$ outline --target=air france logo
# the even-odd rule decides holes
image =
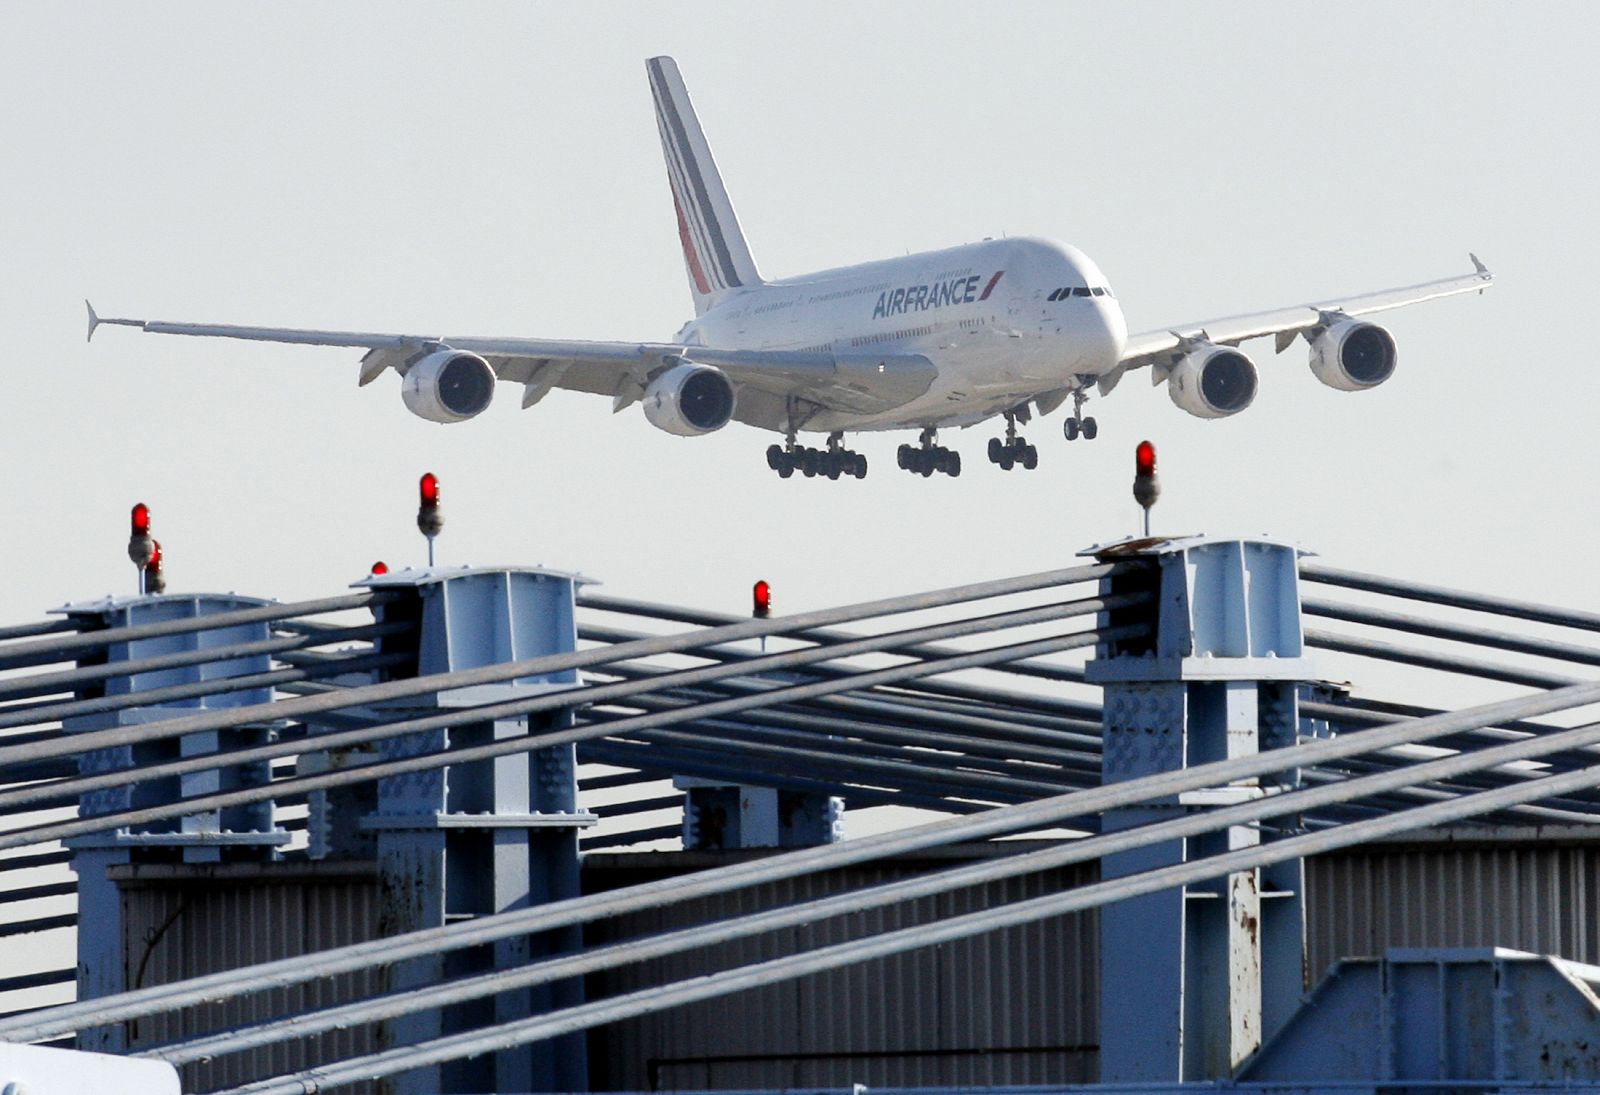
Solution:
[[[975,275],[938,282],[886,290],[879,295],[872,314],[875,319],[916,311],[987,300],[1003,274],[1003,270],[993,274],[979,293],[980,275]]]

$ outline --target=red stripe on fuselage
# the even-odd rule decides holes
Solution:
[[[982,301],[987,299],[998,282],[1004,274],[1004,269],[994,274],[985,287],[983,291],[977,299]]]
[[[674,203],[679,228],[681,245],[694,282],[697,289],[701,294],[709,294],[711,290],[692,242],[687,222],[675,192]]]

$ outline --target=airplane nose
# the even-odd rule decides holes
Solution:
[[[1103,296],[1094,300],[1093,316],[1084,332],[1084,372],[1099,374],[1109,371],[1121,359],[1127,336],[1126,323],[1116,299]]]

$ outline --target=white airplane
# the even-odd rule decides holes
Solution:
[[[1256,366],[1237,346],[1244,340],[1275,335],[1278,353],[1304,335],[1315,377],[1342,392],[1372,388],[1390,378],[1396,365],[1395,341],[1387,330],[1358,316],[1490,287],[1493,275],[1472,255],[1475,272],[1401,288],[1128,334],[1119,303],[1095,262],[1073,247],[1037,238],[996,239],[775,281],[760,276],[674,60],[659,56],[646,62],[696,315],[667,343],[639,343],[341,332],[100,318],[89,306],[89,336],[102,324],[133,326],[154,333],[364,348],[358,383],[367,385],[391,367],[400,374],[406,408],[440,424],[466,421],[489,407],[497,380],[522,384],[524,409],[559,388],[611,396],[615,412],[641,401],[648,422],[676,436],[707,435],[734,420],[785,435],[766,455],[778,475],[866,476],[867,458],[844,447],[845,433],[917,428],[921,443],[899,446],[898,465],[914,474],[961,474],[960,454],[938,444],[937,431],[1004,416],[1005,435],[989,440],[988,457],[1003,469],[1036,467],[1038,452],[1016,428],[1072,400],[1065,439],[1095,438],[1098,426],[1082,409],[1091,389],[1107,395],[1127,372],[1148,366],[1179,408],[1202,418],[1223,418],[1248,408],[1259,386]],[[827,434],[825,450],[797,445],[801,432]]]

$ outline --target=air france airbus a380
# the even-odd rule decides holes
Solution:
[[[652,425],[682,437],[708,434],[735,420],[785,436],[766,451],[769,465],[780,475],[866,476],[867,459],[843,445],[847,432],[920,430],[919,444],[899,446],[898,466],[915,474],[961,474],[960,454],[938,444],[938,430],[1004,417],[1005,433],[988,441],[988,458],[1003,469],[1036,467],[1038,453],[1016,427],[1071,401],[1064,437],[1093,439],[1098,427],[1082,410],[1091,389],[1107,395],[1128,371],[1148,366],[1179,408],[1202,418],[1223,418],[1248,408],[1258,388],[1257,368],[1237,344],[1273,335],[1279,352],[1304,335],[1316,378],[1336,389],[1355,392],[1382,384],[1396,368],[1395,342],[1387,330],[1359,316],[1488,287],[1493,275],[1473,256],[1473,273],[1397,289],[1129,334],[1117,299],[1094,261],[1070,246],[1033,238],[998,239],[775,281],[759,275],[674,60],[658,56],[647,67],[696,315],[667,343],[636,343],[364,333],[102,319],[89,309],[89,336],[101,323],[134,326],[149,332],[363,348],[359,382],[366,385],[391,367],[401,375],[404,404],[419,417],[442,423],[464,422],[488,408],[497,379],[522,384],[525,409],[559,388],[611,396],[615,412],[639,401]],[[797,445],[801,432],[827,435],[824,450]]]

